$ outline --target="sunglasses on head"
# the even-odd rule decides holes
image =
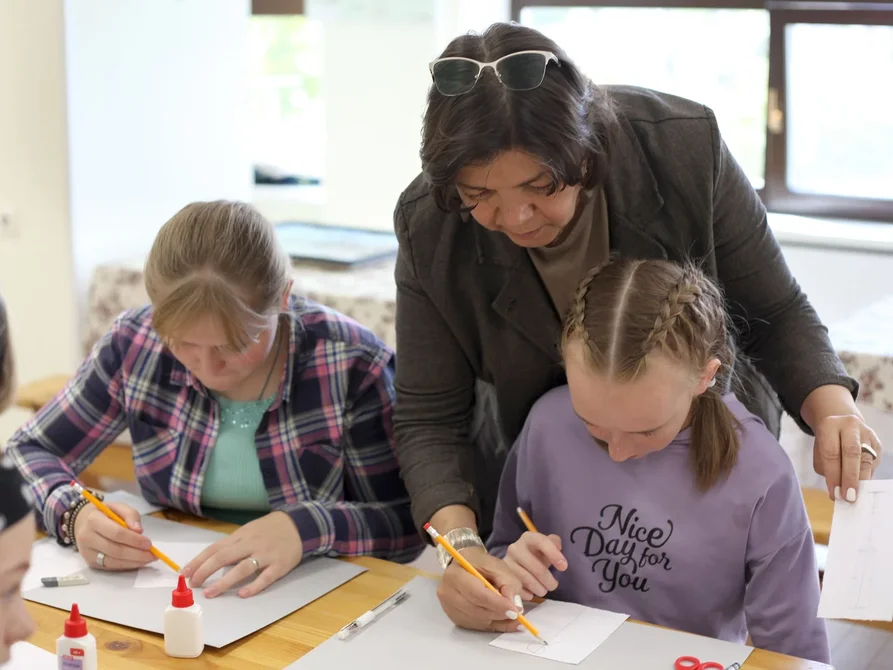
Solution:
[[[486,68],[491,68],[502,85],[510,90],[523,91],[535,89],[542,84],[548,63],[552,61],[560,66],[558,59],[551,51],[519,51],[502,57],[494,61],[486,63],[463,57],[444,57],[431,62],[429,67],[435,87],[443,96],[457,96],[469,92],[475,85]]]

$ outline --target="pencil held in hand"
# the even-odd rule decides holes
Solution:
[[[528,531],[534,533],[538,532],[532,521],[525,511],[524,511],[520,506],[516,508],[518,514]]]
[[[71,481],[71,485],[92,504],[110,519],[125,528],[129,528],[126,522],[117,514],[101,501],[75,481]],[[149,550],[153,555],[179,574],[181,568],[168,557],[153,545]]]
[[[425,523],[424,528],[436,543],[443,547],[452,557],[456,561],[468,572],[474,576],[493,592],[502,597],[501,593],[442,536],[428,523]],[[517,620],[536,638],[546,645],[549,643],[541,637],[537,629],[520,613]]]

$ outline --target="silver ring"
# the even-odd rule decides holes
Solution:
[[[866,443],[861,443],[861,449],[862,451],[871,455],[873,460],[877,460],[878,455],[875,449],[870,445]]]
[[[259,571],[260,569],[260,565],[258,561],[254,557],[250,557],[246,560],[248,560],[253,563],[254,567],[254,571],[255,573]]]
[[[102,552],[98,552],[96,558],[97,567],[104,568],[104,562],[106,557],[104,553]]]

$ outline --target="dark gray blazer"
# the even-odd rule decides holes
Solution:
[[[533,403],[547,390],[566,382],[558,354],[561,321],[527,253],[499,233],[489,232],[472,220],[438,210],[421,175],[402,193],[395,210],[395,229],[400,242],[397,266],[397,358],[395,426],[398,456],[417,524],[422,525],[441,507],[460,503],[476,510],[483,534],[489,532],[505,451],[487,452],[472,442],[471,422],[481,380],[495,387],[498,425],[509,444],[515,440]],[[736,391],[746,406],[778,436],[781,406],[797,419],[806,395],[819,386],[838,383],[857,393],[857,383],[846,374],[829,341],[826,330],[789,271],[768,225],[762,202],[721,139],[713,111],[699,104],[662,93],[629,87],[607,87],[619,108],[621,125],[613,142],[606,188],[611,249],[627,257],[696,261],[722,286],[737,335]]]

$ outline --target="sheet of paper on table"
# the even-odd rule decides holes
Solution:
[[[160,560],[138,570],[134,584],[134,588],[173,588],[177,586],[178,574],[166,564]],[[154,546],[182,568],[206,548],[211,545],[201,542],[155,541]],[[223,569],[207,580],[203,588],[222,575]]]
[[[201,588],[194,591],[195,602],[202,607],[203,613],[206,645],[215,648],[224,647],[288,615],[345,583],[366,570],[361,566],[327,557],[312,557],[260,593],[250,598],[241,598],[232,590],[212,600],[204,598]],[[39,587],[23,591],[24,599],[68,611],[72,602],[77,602],[82,615],[160,634],[163,630],[163,611],[171,601],[171,588],[133,588],[138,575],[136,571],[118,572],[87,569],[89,585],[52,588]],[[225,538],[225,534],[146,515],[142,521],[145,534],[158,546],[167,550],[182,562],[194,557],[195,551]]]
[[[839,500],[835,501],[831,532],[818,615],[823,618],[861,620],[893,621],[893,520],[893,480],[861,480],[857,501],[853,503]]]
[[[500,635],[461,629],[455,626],[444,613],[437,595],[438,580],[418,576],[401,587],[410,595],[405,601],[345,640],[334,635],[289,666],[287,670],[328,670],[354,667],[361,658],[364,670],[524,670],[561,670],[569,667],[568,663],[532,653],[514,653],[491,643]],[[582,670],[670,670],[676,658],[688,655],[717,662],[725,668],[736,662],[743,666],[751,651],[750,647],[716,639],[636,623],[627,619],[574,668]],[[530,619],[550,625],[548,609],[536,615],[537,608],[529,610]],[[566,615],[562,621],[551,620],[559,625],[568,621]],[[595,625],[585,633],[597,632]],[[545,611],[546,621],[538,621]]]
[[[11,657],[7,664],[2,665],[3,670],[57,670],[57,659],[56,655],[46,651],[27,642],[18,642],[11,647]]]
[[[22,586],[22,592],[42,586],[41,578],[48,577],[59,577],[71,575],[87,569],[87,564],[78,552],[73,548],[60,546],[52,537],[39,541],[32,545],[31,566],[23,579]]]
[[[547,600],[529,611],[525,616],[548,644],[544,645],[525,629],[512,633],[506,633],[492,641],[489,645],[507,650],[576,665],[580,663],[620,627],[629,616],[572,603]]]

